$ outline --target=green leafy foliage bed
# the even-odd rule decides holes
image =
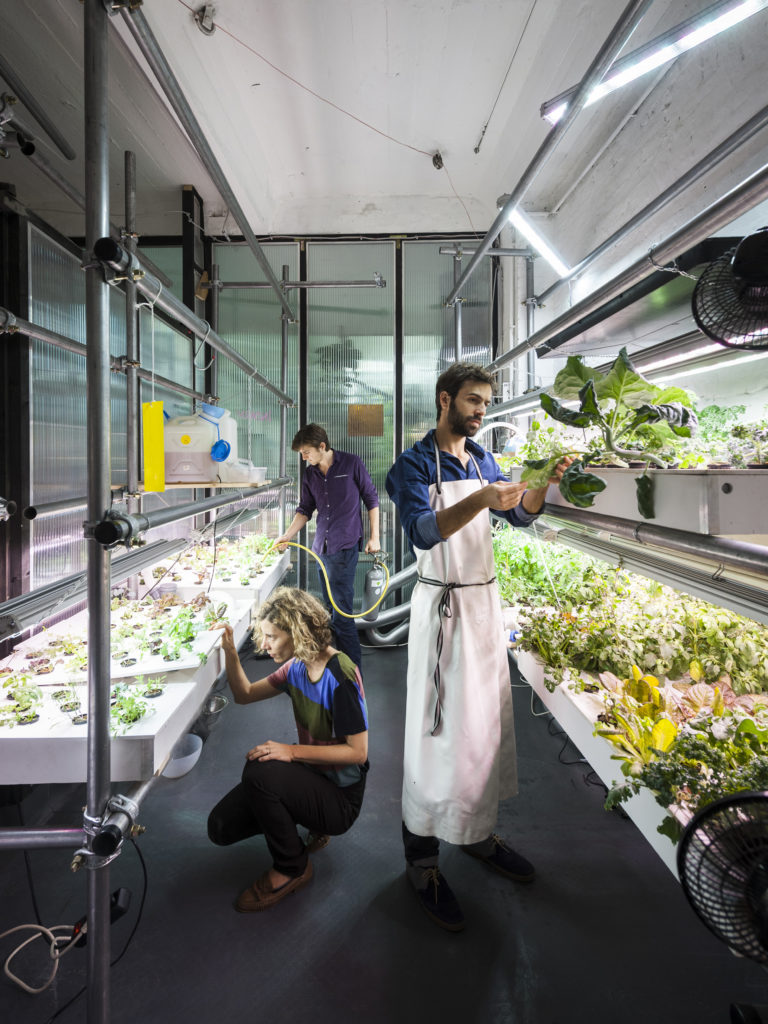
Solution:
[[[595,732],[611,743],[627,781],[609,792],[609,808],[648,787],[662,806],[678,809],[662,828],[674,839],[679,834],[681,818],[720,796],[746,789],[768,789],[768,629],[755,621],[599,561],[577,551],[545,543],[525,532],[502,528],[493,534],[497,576],[503,602],[516,607],[521,631],[517,646],[537,655],[546,665],[546,684],[550,690],[563,683],[594,692],[604,706],[595,723]]]

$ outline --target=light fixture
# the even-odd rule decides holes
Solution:
[[[633,358],[634,365],[645,374],[652,374],[661,372],[665,369],[683,363],[691,363],[703,357],[722,351],[722,347],[716,343],[703,344],[694,348],[676,352],[658,358],[650,362],[644,363],[641,359]]]
[[[729,359],[722,359],[708,362],[706,365],[694,367],[671,374],[664,374],[664,383],[713,371],[719,371],[723,368],[732,364],[738,363],[740,366],[744,364],[755,360],[767,358],[768,352],[761,352],[748,355],[744,355],[738,354]]]
[[[606,77],[591,90],[584,105],[589,106],[606,95],[651,71],[673,60],[678,56],[768,7],[768,0],[742,0],[736,3],[731,0],[720,0],[695,17],[688,19],[635,51],[614,62]],[[541,105],[540,113],[542,117],[554,125],[561,119],[578,87],[574,87]]]
[[[509,215],[509,221],[526,239],[533,247],[552,267],[561,278],[568,277],[571,271],[555,252],[536,231],[518,209],[514,209]]]
[[[0,640],[8,639],[36,626],[87,598],[87,574],[84,570],[20,596],[12,598],[0,605]],[[119,583],[131,576],[182,550],[187,544],[186,539],[156,541],[111,561],[110,573],[111,585]]]

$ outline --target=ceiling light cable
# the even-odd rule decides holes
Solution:
[[[317,99],[372,131],[401,146],[428,157],[432,161],[434,154],[404,142],[384,132],[316,92],[273,63],[267,58],[227,29],[219,21],[212,24],[239,45],[268,65],[272,69]],[[184,0],[177,0],[181,5],[194,15],[196,11]]]

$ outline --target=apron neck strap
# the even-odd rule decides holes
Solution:
[[[433,441],[435,453],[436,465],[436,489],[438,494],[441,494],[442,477],[440,451],[437,443],[436,436],[433,435]],[[467,450],[467,454],[474,467],[479,482],[483,487],[484,481],[478,464],[472,453]]]

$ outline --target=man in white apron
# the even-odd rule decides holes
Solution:
[[[417,559],[418,579],[411,598],[403,792],[403,831],[408,875],[428,916],[447,930],[458,931],[465,925],[461,910],[438,866],[439,839],[456,844],[491,867],[518,881],[533,881],[534,867],[494,834],[499,802],[518,791],[511,688],[499,597],[495,579],[489,508],[515,525],[527,526],[542,509],[547,488],[532,489],[506,481],[492,456],[472,440],[492,399],[492,376],[478,364],[455,363],[439,377],[436,387],[437,427],[397,459],[385,482]]]

